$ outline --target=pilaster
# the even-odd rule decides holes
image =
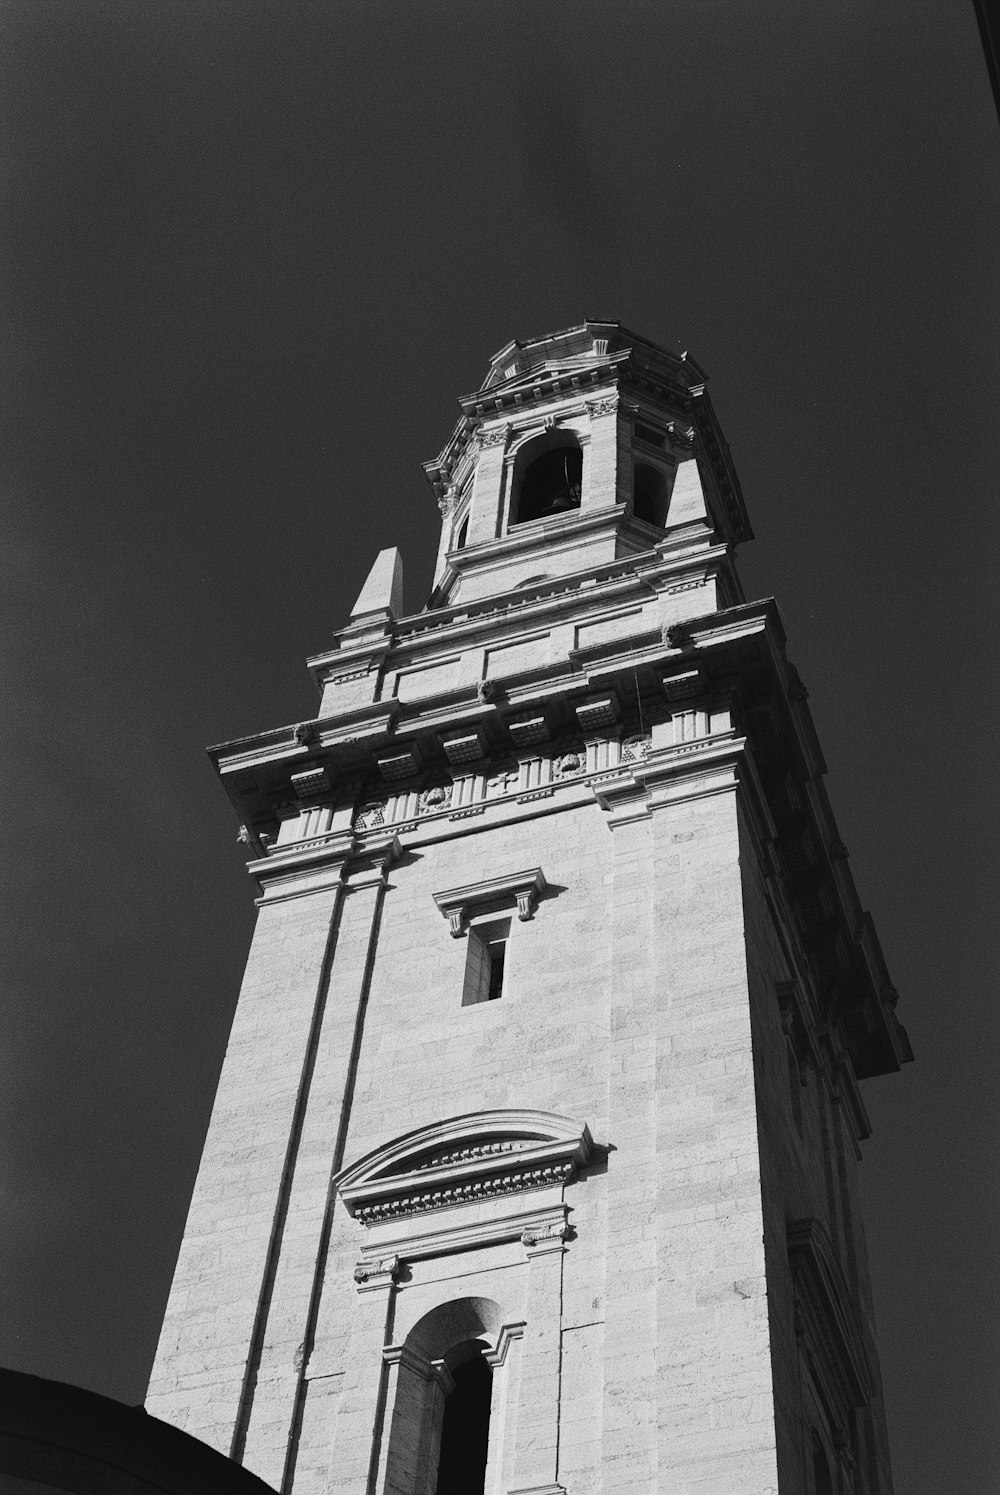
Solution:
[[[559,1226],[525,1231],[521,1238],[530,1262],[526,1316],[516,1417],[516,1442],[510,1495],[566,1495],[558,1481],[559,1420],[560,1414],[562,1273],[567,1226]]]
[[[325,1002],[332,938],[342,890],[343,853],[330,859],[327,883],[309,895],[261,907],[150,1383],[147,1405],[151,1414],[168,1419],[225,1454],[230,1454],[274,1268],[273,1252],[287,1205],[287,1183],[302,1124],[302,1097],[313,1061],[319,1019]]]
[[[467,545],[473,545],[495,540],[499,532],[506,448],[510,427],[504,426],[485,430],[479,436],[481,450],[475,473]]]
[[[608,1062],[608,1142],[611,1148],[607,1178],[607,1261],[602,1458],[603,1487],[607,1495],[627,1490],[637,1495],[654,1495],[657,1475],[656,1424],[656,1270],[654,1226],[656,1162],[654,1125],[655,1047],[651,950],[653,931],[652,863],[649,812],[640,802],[633,813],[612,821],[612,994],[609,1001]]]
[[[737,816],[738,783],[730,760],[713,763],[681,780],[654,786],[651,797],[654,879],[661,916],[655,936],[657,1001],[654,1020],[656,1044],[656,1217],[659,1470],[664,1487],[695,1488],[718,1495],[741,1489],[763,1492],[777,1490],[776,1439],[764,1250],[764,1225]]]
[[[383,1348],[391,1345],[395,1289],[400,1264],[395,1258],[361,1265],[355,1274],[359,1294],[351,1322],[351,1335],[344,1380],[331,1433],[330,1456],[325,1489],[338,1495],[368,1495],[376,1475],[385,1428],[386,1400],[390,1374],[399,1374],[382,1355]]]
[[[356,1061],[360,1046],[387,874],[398,852],[398,842],[390,839],[371,845],[347,867],[326,995],[319,1017],[314,1060],[303,1085],[301,1129],[290,1172],[282,1234],[276,1249],[273,1287],[266,1310],[253,1386],[248,1388],[242,1461],[268,1483],[280,1488],[293,1466],[307,1363],[329,1227],[330,1180],[341,1162]]]

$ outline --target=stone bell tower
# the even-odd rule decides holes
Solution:
[[[402,617],[399,556],[383,551],[333,646],[308,662],[322,697],[316,719],[227,744],[212,755],[241,819],[260,896],[258,922],[150,1385],[147,1407],[297,1495],[886,1495],[891,1487],[857,1173],[868,1126],[859,1083],[911,1058],[873,925],[860,906],[823,785],[824,763],[774,603],[743,599],[733,548],[751,535],[738,482],[697,365],[606,322],[503,348],[429,472],[443,519],[432,601],[418,616]]]

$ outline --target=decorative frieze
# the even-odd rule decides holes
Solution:
[[[418,811],[425,814],[448,809],[452,802],[453,788],[451,784],[432,786],[422,791],[418,797]]]
[[[485,791],[487,798],[502,796],[511,793],[519,786],[521,778],[521,772],[519,767],[501,768],[486,778]]]
[[[647,757],[651,749],[651,738],[649,734],[632,736],[624,740],[621,746],[621,764],[639,762]]]
[[[559,779],[567,778],[579,775],[585,768],[585,754],[581,751],[574,750],[559,755],[551,760],[551,765],[553,777]]]
[[[532,1168],[516,1169],[498,1176],[472,1180],[409,1194],[404,1197],[376,1202],[358,1207],[355,1216],[367,1226],[424,1211],[440,1209],[517,1192],[532,1190],[569,1182],[575,1173],[571,1164],[565,1162],[542,1165]]]

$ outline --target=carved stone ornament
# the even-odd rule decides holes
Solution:
[[[506,424],[498,428],[490,431],[480,431],[479,436],[480,446],[484,449],[506,446],[510,431],[510,426]]]
[[[489,776],[486,782],[486,793],[487,797],[501,796],[513,792],[520,784],[520,771],[517,767],[508,769],[502,769]]]
[[[433,786],[421,792],[418,801],[418,807],[421,813],[431,813],[447,809],[451,805],[453,790],[451,784]]]
[[[399,1279],[401,1264],[398,1256],[394,1255],[383,1259],[359,1262],[352,1273],[360,1291],[392,1286]]]
[[[521,1235],[521,1243],[528,1249],[551,1247],[560,1248],[570,1234],[570,1227],[564,1222],[559,1222],[552,1225],[540,1228],[536,1226],[524,1230]]]
[[[358,831],[371,830],[384,824],[385,820],[386,804],[381,801],[369,801],[358,809],[353,820],[353,830]]]
[[[584,765],[583,753],[572,751],[561,755],[553,760],[553,774],[559,777],[569,777],[580,773]]]
[[[625,763],[642,761],[649,754],[651,747],[651,736],[648,734],[631,736],[622,743],[621,762]]]
[[[689,623],[679,621],[663,625],[661,631],[662,642],[672,648],[683,648],[691,642],[691,628]]]
[[[458,502],[460,495],[460,490],[456,484],[449,484],[438,500],[438,508],[443,518],[447,518],[452,513]]]
[[[367,1155],[335,1177],[334,1185],[349,1213],[367,1226],[426,1211],[437,1210],[499,1196],[570,1182],[591,1157],[592,1143],[587,1127],[554,1113],[522,1110],[496,1110],[461,1116],[407,1134]],[[385,1273],[399,1270],[395,1257],[388,1262],[361,1263],[354,1273],[365,1272],[370,1280],[374,1266]]]
[[[618,411],[619,399],[618,395],[614,394],[603,398],[587,401],[586,405],[591,418],[614,414]]]

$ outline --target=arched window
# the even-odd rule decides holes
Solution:
[[[666,521],[669,494],[666,476],[661,469],[646,463],[637,463],[634,468],[633,479],[633,512],[636,517],[662,528]]]
[[[469,524],[469,517],[467,514],[459,529],[455,548],[458,549],[464,548],[467,539]]]
[[[416,1321],[401,1345],[382,1352],[394,1367],[395,1389],[389,1388],[390,1422],[384,1482],[379,1487],[396,1495],[483,1495],[490,1447],[490,1421],[493,1392],[493,1373],[490,1360],[494,1358],[502,1321],[498,1304],[486,1298],[465,1298],[443,1302]]]
[[[483,1495],[488,1454],[492,1387],[492,1373],[483,1353],[488,1347],[482,1341],[471,1341],[456,1347],[446,1358],[453,1384],[447,1394],[443,1413],[437,1481],[435,1495]]]
[[[568,432],[551,432],[529,443],[515,465],[510,525],[524,524],[540,518],[551,518],[581,507],[583,456],[577,438]]]

